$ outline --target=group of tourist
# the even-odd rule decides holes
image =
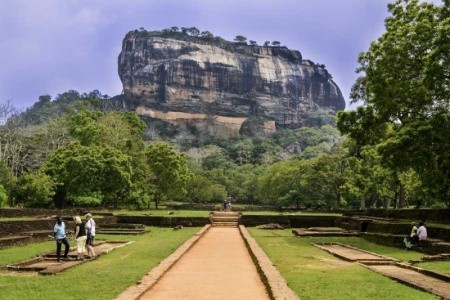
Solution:
[[[412,227],[410,235],[405,237],[404,240],[405,245],[407,250],[411,249],[419,243],[417,242],[427,239],[427,230],[423,221],[422,221],[418,223],[419,227],[417,227],[415,222],[411,223]]]
[[[93,246],[95,234],[96,224],[90,213],[85,214],[86,222],[85,220],[84,224],[79,216],[75,216],[74,219],[76,224],[74,232],[74,237],[76,241],[77,245],[77,260],[84,260],[85,253],[86,251],[89,258],[95,258],[96,255]],[[65,250],[63,258],[67,260],[70,247],[67,237],[66,232],[65,224],[60,216],[58,215],[56,223],[54,227],[54,237],[56,241],[57,251],[57,261],[60,262],[61,260],[61,252],[62,244],[66,245],[65,246]]]

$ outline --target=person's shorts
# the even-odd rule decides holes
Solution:
[[[86,244],[86,245],[93,246],[95,236],[88,235],[87,237]]]

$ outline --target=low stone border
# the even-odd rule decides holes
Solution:
[[[212,225],[206,225],[191,238],[184,243],[173,253],[168,257],[161,261],[159,265],[150,270],[150,272],[139,280],[135,285],[131,286],[124,291],[116,297],[116,300],[124,300],[139,299],[140,296],[155,285],[165,273],[171,269],[171,268],[206,232]]]
[[[450,299],[449,294],[447,289],[443,294],[442,290],[436,289],[435,286],[425,282],[418,284],[410,281],[406,278],[394,275],[387,274],[377,269],[373,266],[358,262],[358,264],[364,267],[381,275],[389,278],[396,281],[407,285],[412,287],[438,296],[442,299]],[[445,274],[427,270],[420,268],[414,267],[406,264],[400,263],[395,263],[394,266],[402,268],[409,269],[422,274],[442,281],[446,283],[450,282],[450,276]]]
[[[389,257],[375,253],[345,244],[333,242],[328,242],[330,243],[310,243],[310,244],[327,252],[334,256],[344,260],[354,262],[360,260],[352,260],[333,252],[326,248],[322,247],[322,245],[339,245],[339,246],[369,254],[378,257],[382,258],[385,262],[391,261],[392,262],[400,262],[400,260],[398,259]],[[364,261],[368,261],[366,260],[361,260]]]
[[[256,265],[262,279],[271,298],[277,300],[285,299],[285,300],[289,299],[296,300],[301,298],[291,289],[290,289],[286,281],[279,272],[274,266],[272,262],[265,253],[259,246],[255,240],[251,237],[244,225],[240,225],[239,228],[246,245],[249,250],[250,254]]]

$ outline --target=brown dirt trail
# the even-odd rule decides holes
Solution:
[[[209,230],[161,279],[154,287],[142,295],[140,299],[230,299],[256,299],[261,300],[270,299],[268,294],[241,236],[238,228],[226,228],[214,227]]]

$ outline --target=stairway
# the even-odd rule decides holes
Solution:
[[[239,223],[240,215],[241,217],[240,213],[234,212],[221,212],[215,211],[210,213],[210,217],[211,223],[213,227],[238,227]]]

